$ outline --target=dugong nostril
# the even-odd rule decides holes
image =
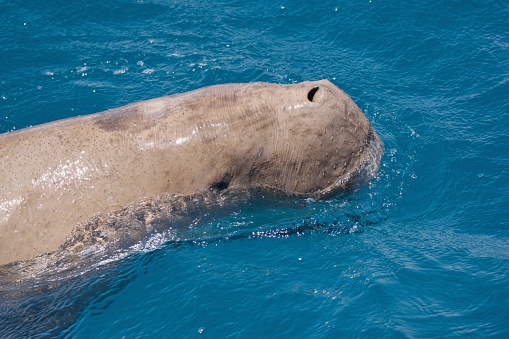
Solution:
[[[315,87],[311,89],[308,93],[307,97],[310,102],[313,102],[314,101],[314,97],[317,92],[319,89],[319,87]]]

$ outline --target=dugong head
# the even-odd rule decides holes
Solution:
[[[316,198],[324,198],[361,187],[377,174],[383,150],[383,143],[363,113],[347,94],[327,80],[313,82],[306,82],[281,88],[281,96],[276,91],[279,126],[275,142],[280,144],[274,148],[273,161],[279,161],[284,169],[278,178],[284,189]]]
[[[295,195],[319,199],[329,197],[361,187],[377,174],[381,157],[383,153],[383,143],[361,110],[346,93],[327,80],[312,82],[305,82],[289,85],[277,85],[261,83],[254,83],[247,85],[238,92],[229,95],[229,97],[242,97],[236,101],[241,101],[242,131],[239,138],[239,146],[256,144],[256,149],[249,145],[241,153],[250,155],[250,159],[237,159],[238,165],[231,176],[232,181],[251,186],[264,186],[273,187]]]

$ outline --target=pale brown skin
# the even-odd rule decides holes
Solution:
[[[95,114],[67,119],[0,135],[0,157],[2,172],[0,179],[0,264],[31,258],[55,249],[63,243],[75,225],[98,213],[116,210],[138,199],[166,192],[185,195],[207,190],[219,191],[235,187],[264,187],[277,189],[295,195],[319,198],[336,194],[357,184],[361,176],[369,178],[376,174],[382,150],[382,143],[362,112],[346,94],[327,80],[289,85],[258,83],[219,85],[203,88],[187,93],[144,101]]]

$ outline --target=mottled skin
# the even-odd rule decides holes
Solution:
[[[0,157],[2,172],[0,179],[0,264],[26,259],[51,251],[63,243],[75,225],[97,213],[116,210],[138,199],[166,192],[185,195],[208,189],[219,191],[234,187],[264,187],[278,189],[294,195],[322,198],[338,193],[359,182],[358,177],[376,175],[382,144],[363,113],[347,95],[327,80],[290,85],[255,83],[211,86],[186,93],[139,102],[100,113],[58,121],[0,135]]]

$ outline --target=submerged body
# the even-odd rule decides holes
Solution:
[[[323,80],[290,85],[259,83],[221,85],[207,87],[186,93],[144,101],[95,114],[63,120],[0,135],[0,158],[3,175],[0,179],[0,264],[27,259],[54,250],[63,243],[77,224],[91,218],[97,213],[114,211],[140,199],[162,194],[190,195],[205,190],[217,192],[232,188],[263,188],[279,190],[292,195],[321,199],[363,184],[377,173],[383,145],[362,112],[348,96],[330,82]]]

